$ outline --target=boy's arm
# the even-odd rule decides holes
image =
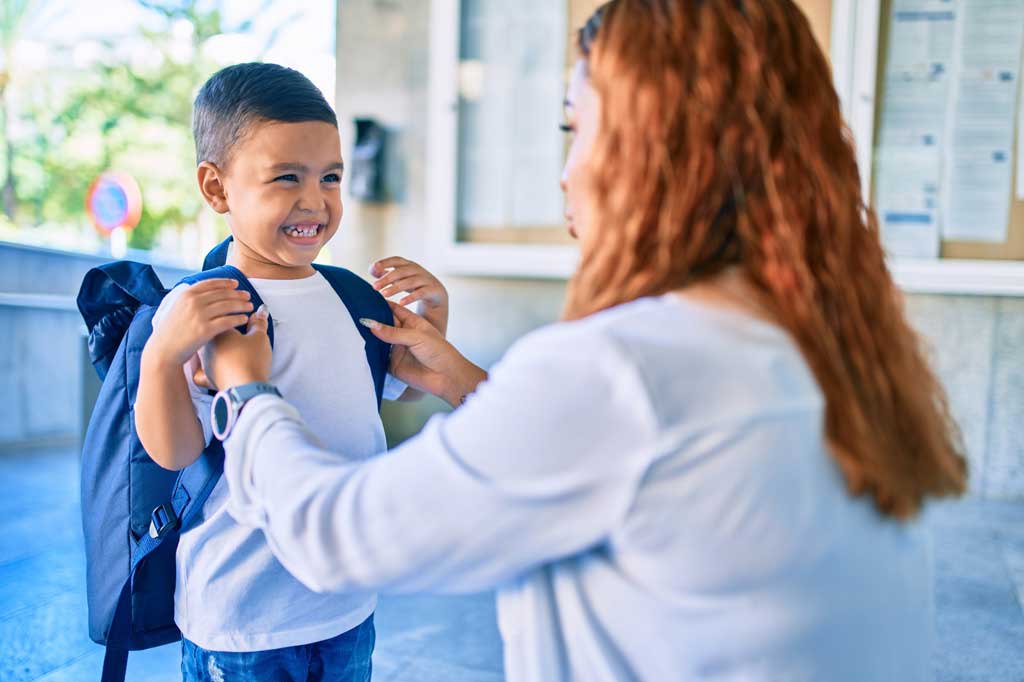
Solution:
[[[204,433],[196,414],[190,391],[182,365],[162,357],[147,345],[141,358],[140,381],[135,408],[136,429],[142,445],[153,460],[163,468],[171,470],[180,470],[195,462],[206,446]]]
[[[194,360],[199,349],[216,335],[228,329],[245,324],[252,309],[248,293],[237,289],[237,281],[226,279],[210,279],[191,286],[181,285],[169,293],[154,316],[154,329],[143,351],[140,368],[140,382],[135,405],[136,431],[145,450],[155,462],[166,469],[179,470],[191,465],[205,449],[206,437],[197,415],[184,367],[189,362],[191,371],[196,368]]]

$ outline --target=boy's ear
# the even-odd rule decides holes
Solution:
[[[222,214],[227,213],[229,209],[221,171],[216,165],[210,162],[205,161],[199,164],[197,171],[197,178],[200,190],[207,203],[218,213]]]

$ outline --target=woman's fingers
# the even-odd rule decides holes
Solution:
[[[366,318],[361,318],[360,323],[371,330],[376,337],[392,345],[409,346],[415,345],[423,340],[422,332],[415,329],[386,325],[374,320]]]
[[[266,334],[268,329],[269,312],[265,305],[261,305],[259,309],[254,314],[250,316],[247,326],[246,336],[251,336],[259,334]]]
[[[394,316],[399,322],[402,327],[406,328],[417,329],[421,331],[435,331],[433,326],[426,319],[412,311],[397,303],[390,301],[388,303],[392,310]]]

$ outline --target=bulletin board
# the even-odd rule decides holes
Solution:
[[[1008,222],[1005,239],[996,242],[988,241],[961,241],[941,238],[939,250],[939,259],[964,259],[986,261],[1011,261],[1024,259],[1024,200],[1017,199],[1015,191],[1018,173],[1024,172],[1018,165],[1017,147],[1021,142],[1020,137],[1024,131],[1020,130],[1020,79],[1018,75],[1017,82],[1018,91],[1014,100],[1016,104],[1013,120],[1015,124],[1013,145],[1010,156],[1013,165],[1009,190],[1005,200],[1009,203]],[[889,18],[892,14],[893,0],[881,0],[879,9],[878,62],[875,96],[875,123],[874,128],[876,152],[883,108],[882,104],[887,94],[885,85],[886,63],[892,31]],[[873,203],[877,198],[878,182],[872,182]],[[873,176],[877,178],[877,164],[873,169]]]

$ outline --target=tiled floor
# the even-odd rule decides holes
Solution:
[[[77,453],[68,451],[39,451],[20,455],[0,454],[0,682],[92,682],[99,679],[103,650],[88,638],[84,584],[85,576],[78,506]],[[492,593],[455,597],[428,596],[382,597],[376,613],[377,641],[374,663],[374,682],[498,682],[502,680],[501,645],[496,625]],[[128,682],[180,682],[180,644],[130,654]]]
[[[86,637],[84,575],[77,498],[77,454],[67,451],[40,451],[16,455],[0,455],[0,682],[90,682],[97,679],[103,651]],[[929,515],[935,532],[937,621],[936,681],[945,682],[1021,682],[1024,678],[1024,505],[967,502],[937,506]],[[382,597],[377,613],[378,641],[374,658],[375,682],[489,682],[501,680],[501,651],[491,594],[463,597]],[[131,654],[128,679],[134,682],[168,682],[180,680],[178,647],[172,646]]]

